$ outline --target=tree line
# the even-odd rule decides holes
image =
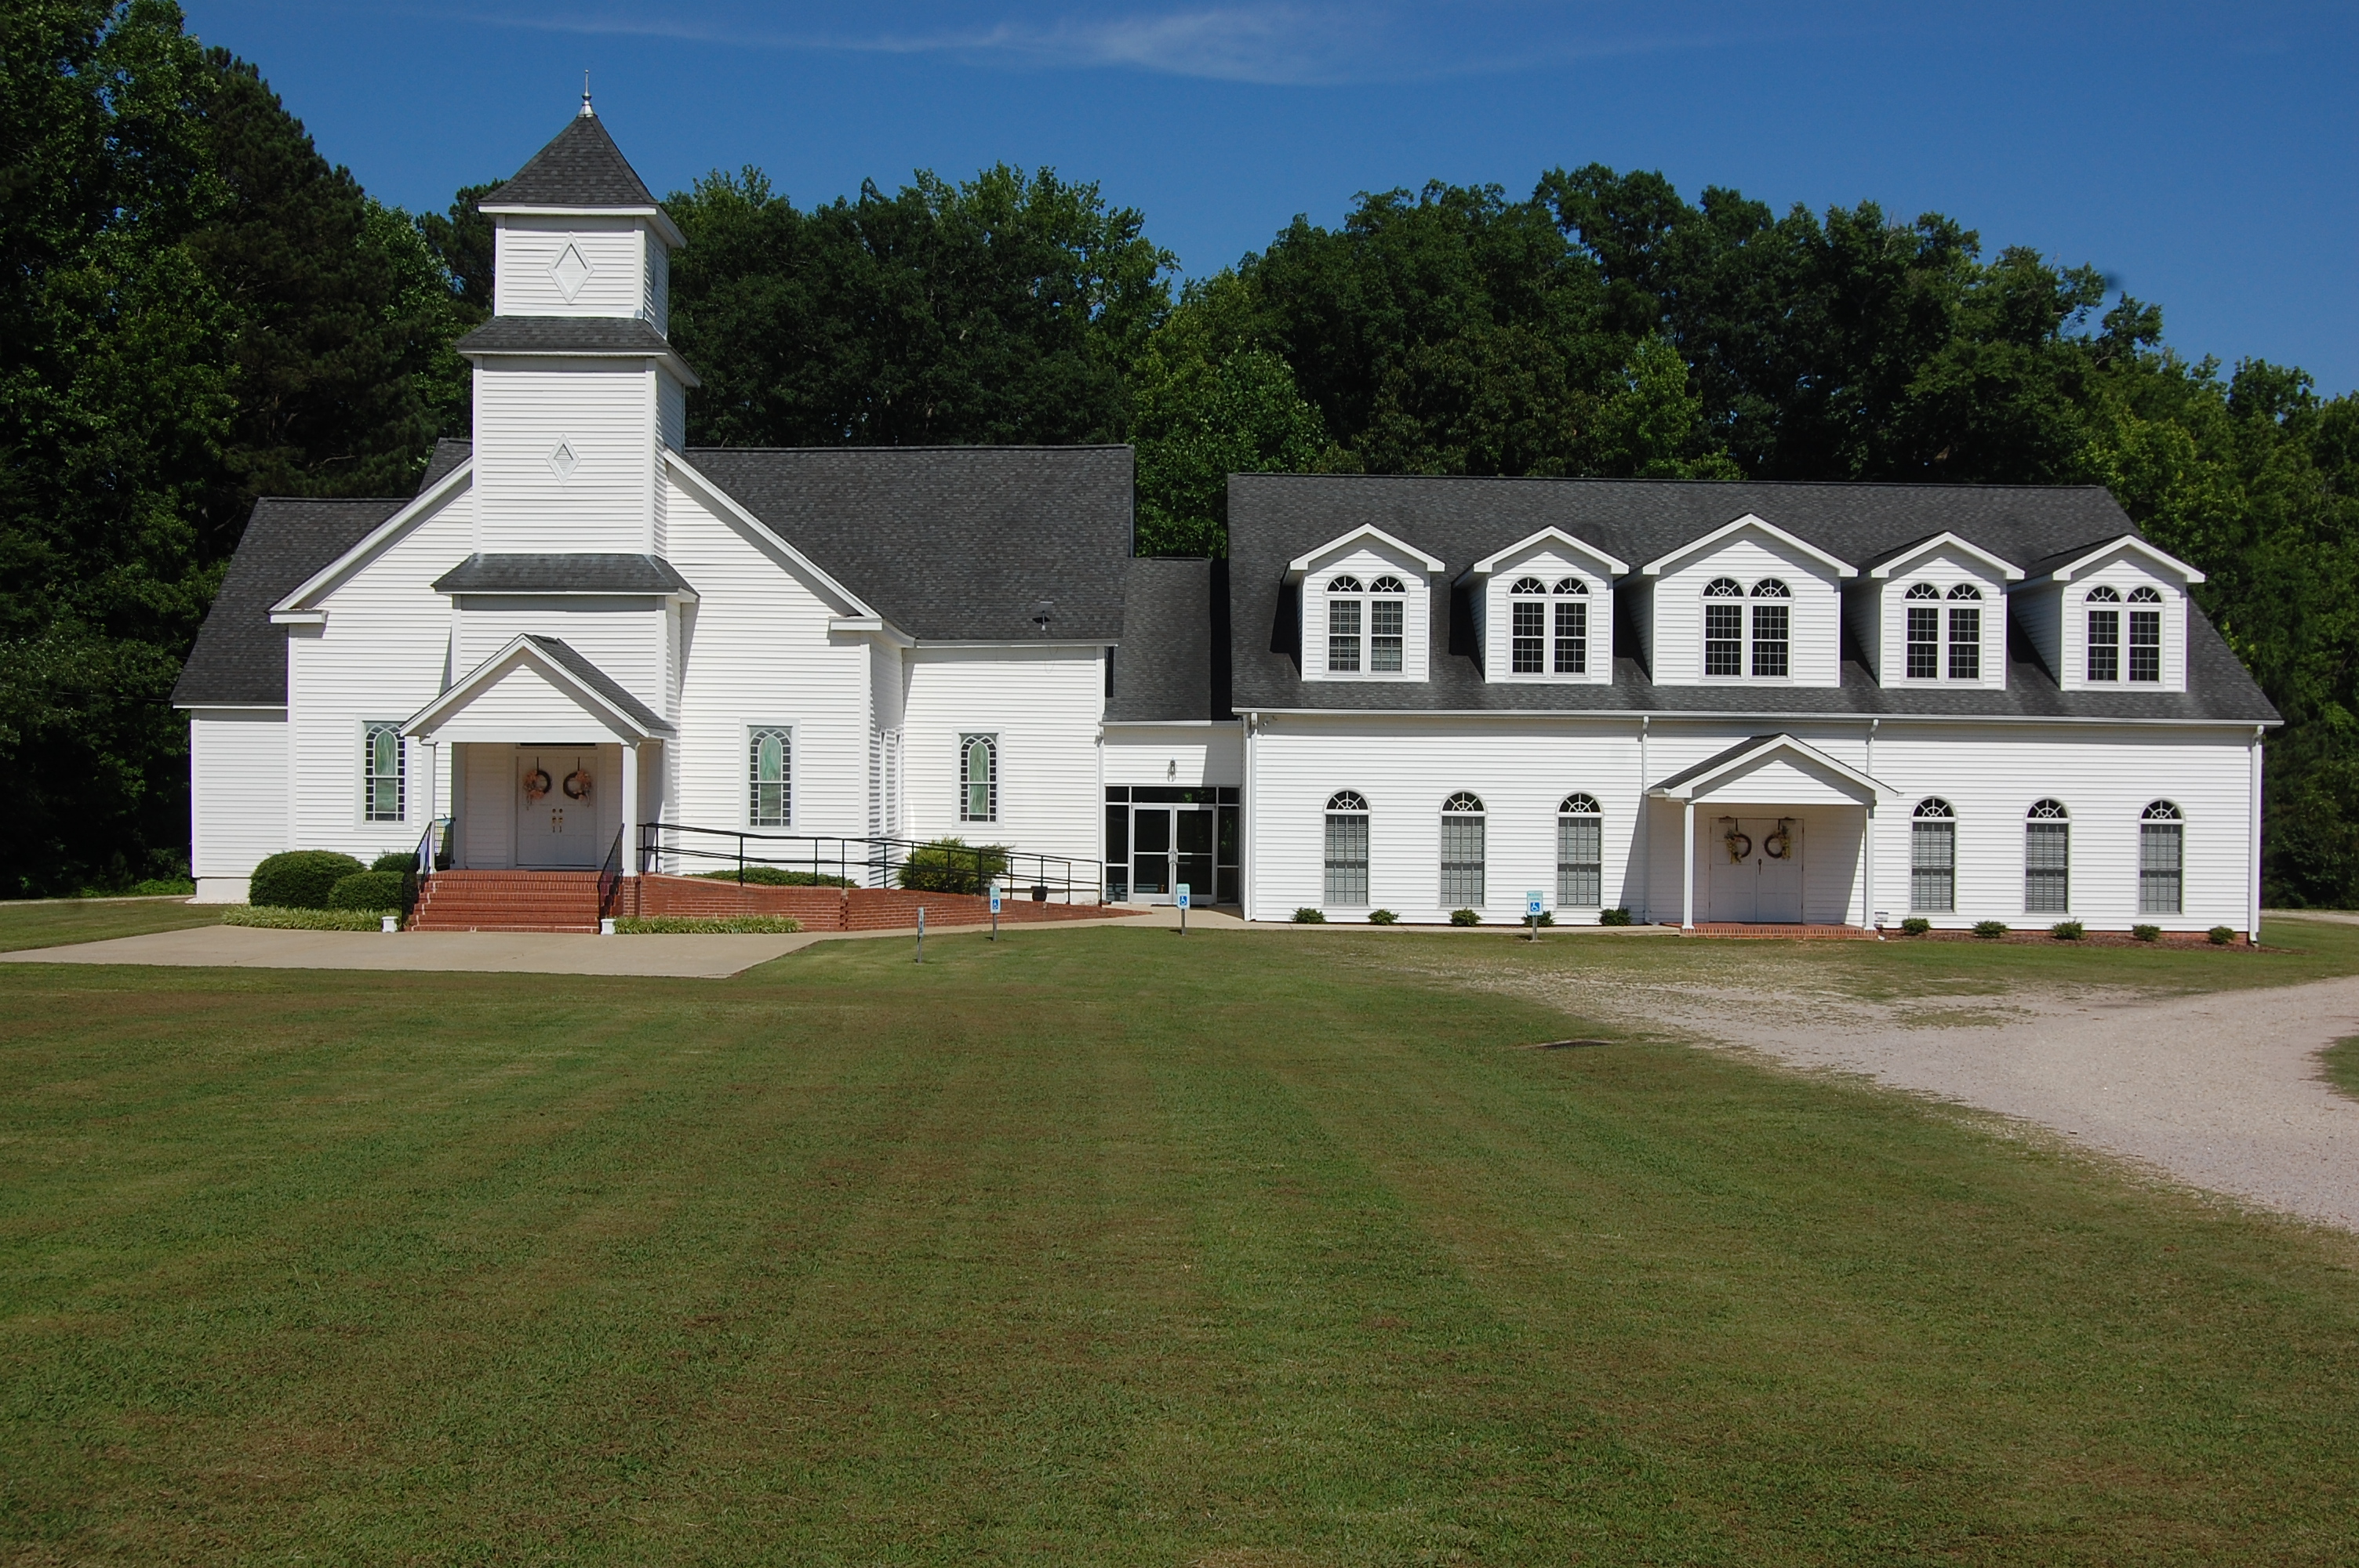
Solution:
[[[1364,195],[1333,228],[1298,219],[1234,265],[1184,285],[1140,213],[1050,171],[998,168],[799,207],[756,168],[711,175],[665,202],[689,241],[673,264],[672,338],[705,381],[689,405],[692,444],[1135,443],[1142,551],[1222,551],[1226,474],[1252,470],[2104,484],[2157,542],[2210,575],[2196,595],[2288,721],[2268,742],[2267,894],[2295,904],[2359,902],[2359,400],[2321,398],[2298,368],[2187,360],[2168,347],[2158,306],[2109,293],[2099,272],[2005,246],[1936,213],[1901,222],[1875,205],[1780,211],[1719,187],[1690,201],[1658,175],[1589,166],[1544,173],[1527,196],[1445,184]],[[0,200],[8,265],[0,301],[0,777],[11,807],[0,853],[0,890],[18,895],[124,884],[186,866],[186,728],[165,698],[255,496],[406,494],[436,436],[468,431],[468,378],[451,344],[490,310],[491,227],[473,205],[498,178],[460,189],[446,212],[411,215],[378,202],[321,156],[252,65],[195,42],[165,0],[38,0],[0,16]]]

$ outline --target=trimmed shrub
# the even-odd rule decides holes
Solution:
[[[1544,910],[1537,917],[1537,925],[1543,927],[1552,927],[1557,924],[1552,912]]]
[[[1462,908],[1451,913],[1449,922],[1454,926],[1474,926],[1481,925],[1481,917],[1478,912],[1471,908]]]
[[[2049,928],[2049,935],[2055,939],[2061,941],[2079,941],[2085,935],[2083,923],[2069,920],[2058,923]]]
[[[971,894],[982,894],[989,882],[1006,873],[1007,851],[1005,846],[969,846],[962,838],[951,837],[929,841],[912,850],[897,874],[900,886],[907,890]]]
[[[287,851],[266,858],[255,869],[250,882],[249,902],[255,906],[319,910],[327,908],[330,893],[339,880],[364,870],[356,858],[338,852],[313,850]]]
[[[860,885],[849,878],[831,874],[792,871],[782,867],[748,865],[744,869],[743,881],[745,885],[796,887],[818,886],[838,888]],[[736,867],[723,869],[692,873],[698,879],[734,882],[740,881]]]
[[[2228,946],[2235,940],[2236,933],[2233,928],[2223,925],[2218,925],[2209,929],[2207,934],[2208,939],[2212,946]]]
[[[795,918],[771,915],[743,915],[723,917],[651,916],[617,918],[615,925],[618,935],[656,934],[737,934],[778,935],[798,933],[804,929]]]
[[[414,871],[417,858],[414,852],[404,850],[379,855],[368,867],[370,871],[406,873]]]
[[[299,909],[270,906],[233,906],[226,911],[222,923],[226,925],[276,929],[326,931],[380,931],[384,915],[396,913],[390,910],[368,910]]]
[[[1972,929],[1973,935],[1978,938],[1994,939],[2004,937],[2009,934],[2010,928],[2005,923],[1995,920],[1986,920],[1976,923]]]
[[[1367,918],[1370,924],[1381,925],[1391,925],[1397,924],[1399,918],[1397,913],[1386,909],[1376,909],[1371,911]]]
[[[1904,934],[1912,936],[1920,936],[1930,933],[1931,926],[1930,920],[1922,917],[1912,916],[1901,920],[1900,928]]]
[[[2150,923],[2133,925],[2131,934],[2136,940],[2142,942],[2154,942],[2158,941],[2162,934],[2160,927]]]
[[[1633,916],[1627,907],[1616,907],[1601,911],[1598,923],[1602,926],[1628,926],[1634,924]]]
[[[353,910],[407,913],[412,905],[411,879],[408,873],[389,871],[364,871],[342,877],[331,888],[326,907],[332,910]]]
[[[1293,924],[1326,924],[1326,916],[1322,911],[1315,907],[1305,906],[1297,908],[1291,918]]]

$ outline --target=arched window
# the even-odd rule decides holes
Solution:
[[[1948,676],[1954,680],[1979,680],[1982,634],[1979,602],[1982,594],[1974,585],[1961,583],[1950,589]]]
[[[1364,907],[1369,902],[1369,807],[1364,796],[1347,789],[1332,795],[1326,806],[1324,852],[1324,904],[1329,907]]]
[[[1440,819],[1440,903],[1445,909],[1478,908],[1484,903],[1484,806],[1474,794],[1462,791],[1450,795],[1443,805]]]
[[[398,722],[378,721],[364,725],[364,820],[371,822],[401,822],[406,811],[406,752]]]
[[[1933,584],[1921,582],[1913,585],[1906,591],[1906,676],[1911,679],[1937,679],[1940,670],[1940,612],[1938,602],[1941,597],[1940,589]]]
[[[995,822],[998,819],[996,787],[996,734],[964,734],[961,741],[961,821]]]
[[[2126,598],[2132,608],[2127,611],[2128,678],[2134,682],[2158,682],[2161,677],[2161,594],[2149,585],[2133,589]]]
[[[2060,803],[2051,798],[2037,801],[2027,813],[2025,867],[2025,910],[2030,914],[2067,914],[2070,909],[2070,861],[2069,813]]]
[[[1538,578],[1527,577],[1518,579],[1510,587],[1510,671],[1516,674],[1538,674],[1544,672],[1548,607],[1544,598],[1549,589]]]
[[[1553,672],[1560,675],[1584,675],[1587,670],[1589,587],[1582,579],[1569,577],[1555,585]]]
[[[1397,673],[1403,669],[1406,588],[1400,578],[1389,575],[1375,578],[1369,585],[1369,670],[1374,673]]]
[[[1954,911],[1955,885],[1955,814],[1950,804],[1939,798],[1929,798],[1918,804],[1912,817],[1910,901],[1912,912],[1921,914],[1947,914]]]
[[[1772,579],[1756,582],[1752,591],[1752,675],[1756,677],[1784,677],[1789,674],[1789,589],[1784,582]]]
[[[1703,590],[1704,604],[1705,676],[1743,676],[1744,591],[1742,585],[1730,578],[1713,579]]]
[[[2114,681],[2120,679],[2120,595],[2109,586],[2098,585],[2086,594],[2086,678],[2090,681]]]
[[[780,827],[791,826],[791,731],[784,726],[757,727],[749,731],[748,826],[757,827]]]
[[[2179,806],[2169,800],[2156,800],[2144,807],[2140,826],[2139,908],[2142,914],[2177,914],[2182,913],[2183,887],[2183,817]]]
[[[1590,794],[1577,793],[1566,796],[1559,807],[1557,859],[1557,903],[1560,907],[1595,908],[1602,905],[1602,812],[1598,799]]]
[[[1359,673],[1362,667],[1363,600],[1358,597],[1365,590],[1358,577],[1343,573],[1329,580],[1326,590],[1328,644],[1327,667],[1330,673]]]

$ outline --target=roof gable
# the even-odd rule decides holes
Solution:
[[[1856,577],[1856,569],[1847,562],[1749,512],[1645,564],[1639,570],[1644,577],[1656,577],[1680,563],[1709,551],[1714,546],[1740,534],[1749,532],[1762,534],[1824,566],[1840,579]]]
[[[2136,555],[2150,565],[2190,585],[2206,581],[2203,572],[2155,546],[2135,534],[2126,534],[2093,546],[2059,553],[2032,565],[2027,584],[2071,582],[2077,574],[2103,565],[2118,555]]]
[[[473,482],[471,456],[413,498],[396,503],[396,510],[379,524],[321,567],[270,606],[271,616],[301,616],[318,611],[318,600],[402,535],[440,509],[441,504]]]
[[[1606,552],[1552,525],[1543,529],[1473,563],[1462,576],[1468,578],[1490,577],[1503,563],[1514,560],[1543,546],[1554,544],[1595,565],[1608,579],[1626,575],[1630,569],[1627,564]]]
[[[1443,561],[1373,524],[1364,524],[1345,534],[1327,541],[1288,562],[1286,580],[1296,583],[1321,564],[1363,545],[1375,543],[1417,563],[1430,577],[1447,569]]]
[[[674,729],[572,646],[558,638],[525,633],[515,638],[404,721],[404,732],[430,740],[480,699],[508,683],[519,670],[529,670],[555,694],[568,700],[616,738],[633,742],[672,735]]]
[[[2023,569],[1951,532],[1945,532],[1890,552],[1868,564],[1868,575],[1874,579],[1884,579],[1908,569],[1916,561],[1946,548],[1976,560],[2010,583],[2023,579]]]
[[[1804,774],[1817,774],[1871,800],[1891,795],[1894,792],[1870,776],[1787,733],[1754,736],[1670,776],[1647,790],[1649,796],[1680,801],[1700,800],[1780,760],[1799,764]]]
[[[244,534],[170,697],[176,707],[284,707],[287,701],[287,633],[270,621],[272,608],[325,561],[340,557],[408,503],[401,498],[323,500],[266,498],[256,501]]]

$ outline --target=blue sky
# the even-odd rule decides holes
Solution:
[[[1263,5],[1250,4],[792,5],[720,0],[187,0],[191,30],[256,62],[322,147],[385,200],[439,209],[457,185],[507,175],[564,124],[586,69],[607,126],[659,193],[716,168],[758,165],[800,206],[927,168],[961,178],[995,160],[1053,168],[1147,213],[1149,233],[1201,275],[1263,244],[1297,212],[1332,224],[1358,192],[1441,179],[1527,193],[1541,170],[1589,162],[1662,170],[1690,197],[1712,183],[1785,207],[1880,200],[1894,214],[1943,211],[1984,236],[2098,267],[2165,309],[2169,339],[2184,352],[2299,363],[2332,395],[2359,388],[2359,8],[2347,4],[1874,5],[1855,4]]]

